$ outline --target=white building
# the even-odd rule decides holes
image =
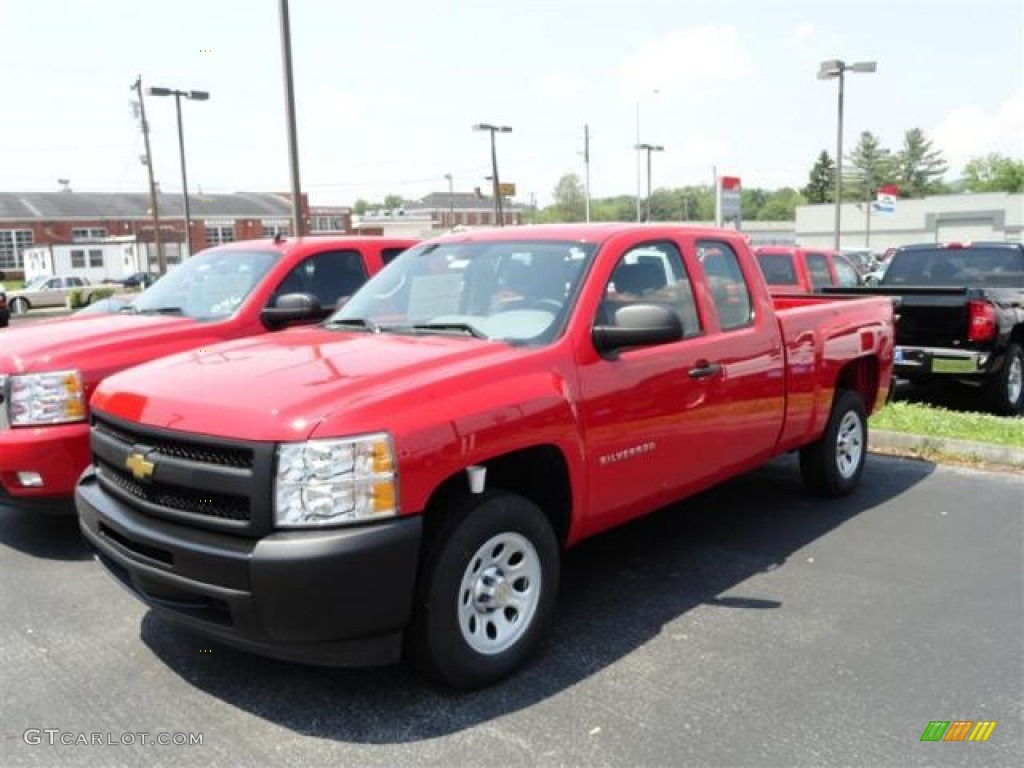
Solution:
[[[23,251],[25,280],[28,281],[40,276],[83,276],[93,283],[99,283],[109,279],[119,279],[137,272],[151,271],[156,262],[155,255],[150,263],[146,243],[137,243],[133,237],[112,237],[85,243],[57,244],[27,248]]]
[[[870,248],[876,252],[903,245],[927,242],[976,241],[1024,241],[1024,194],[996,193],[965,194],[934,196],[917,199],[897,199],[893,213],[868,212],[864,204],[844,203],[841,207],[841,233],[840,244],[842,248]],[[831,247],[834,243],[834,204],[798,206],[796,213],[796,240],[802,246]]]

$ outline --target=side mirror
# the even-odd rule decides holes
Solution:
[[[292,293],[279,296],[273,306],[265,307],[261,313],[261,319],[265,326],[272,329],[295,323],[315,321],[324,317],[325,313],[319,301],[314,295],[307,293]]]
[[[592,330],[592,337],[595,348],[603,355],[617,351],[624,348],[646,346],[676,341],[683,338],[684,332],[681,320],[676,313],[662,306],[650,304],[635,304],[622,307],[614,313],[614,325],[595,325]]]

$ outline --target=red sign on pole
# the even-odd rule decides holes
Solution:
[[[722,190],[739,190],[741,187],[741,181],[740,177],[727,176],[719,177]]]

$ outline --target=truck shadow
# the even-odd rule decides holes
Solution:
[[[871,456],[859,492],[842,500],[824,501],[809,496],[802,488],[794,457],[784,457],[763,468],[631,524],[590,539],[565,555],[560,600],[553,631],[533,662],[511,678],[485,690],[465,693],[438,689],[403,666],[368,670],[336,670],[305,667],[256,657],[200,638],[149,611],[143,619],[140,636],[152,652],[188,683],[251,714],[308,736],[364,744],[410,743],[453,733],[525,708],[567,690],[622,659],[659,635],[666,626],[699,605],[715,605],[727,610],[786,610],[782,603],[763,595],[726,594],[757,573],[785,566],[791,554],[862,513],[883,504],[924,480],[935,469],[931,463]]]
[[[35,511],[0,505],[0,543],[34,557],[56,560],[73,561],[87,560],[92,558],[79,531],[77,515],[48,515]]]
[[[962,413],[991,413],[979,388],[953,382],[934,382],[921,386],[912,386],[905,382],[900,382],[894,391],[893,400],[915,404],[931,406]]]

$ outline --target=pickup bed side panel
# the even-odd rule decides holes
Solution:
[[[837,302],[832,298],[810,298],[785,297],[776,300],[776,312],[782,331],[788,359],[788,395],[786,421],[781,441],[784,451],[816,440],[823,432],[828,419],[836,386],[843,369],[855,360],[864,359],[871,370],[877,371],[877,385],[866,381],[863,395],[869,413],[885,402],[892,373],[893,357],[893,326],[891,302],[885,299],[861,299]]]

